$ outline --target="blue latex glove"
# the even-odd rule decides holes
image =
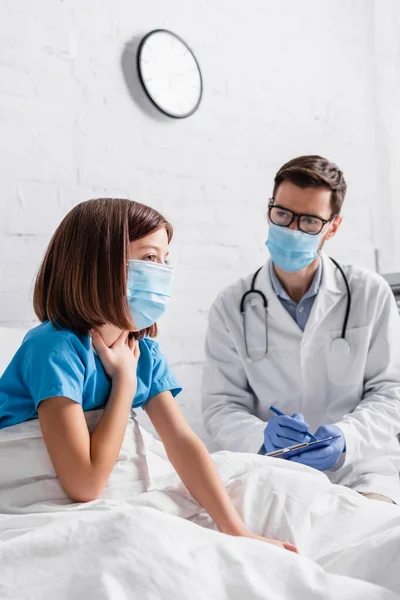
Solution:
[[[286,415],[282,416],[273,416],[269,418],[267,425],[264,431],[264,446],[266,453],[293,445],[310,441],[308,433],[308,425],[304,420],[304,416],[300,413],[295,413],[291,416]]]
[[[326,446],[313,450],[308,451],[288,459],[289,460],[309,466],[321,471],[325,471],[333,468],[338,461],[341,455],[345,450],[345,438],[340,428],[334,425],[322,425],[316,431],[315,436],[319,439],[323,439],[332,436],[335,438]]]

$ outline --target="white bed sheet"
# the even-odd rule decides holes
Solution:
[[[297,600],[332,599],[393,600],[400,597],[400,507],[367,499],[350,490],[332,485],[323,474],[296,464],[255,455],[220,452],[212,456],[234,503],[249,527],[260,534],[297,543],[301,557],[268,544],[220,534],[206,513],[183,487],[166,458],[162,446],[138,425],[132,413],[118,460],[102,497],[88,504],[72,504],[63,492],[47,454],[37,420],[0,430],[0,596],[1,600],[34,598],[58,600],[70,598],[145,599],[258,599]],[[92,429],[102,412],[87,413],[88,425]]]

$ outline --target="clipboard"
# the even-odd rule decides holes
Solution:
[[[332,436],[316,441],[306,442],[288,447],[276,450],[265,454],[265,456],[275,457],[280,458],[284,458],[286,459],[295,456],[313,449],[315,449],[329,445],[330,441],[340,436]]]

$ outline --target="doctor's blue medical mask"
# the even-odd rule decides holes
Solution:
[[[269,227],[269,234],[265,245],[268,247],[273,263],[286,272],[296,272],[306,267],[318,257],[318,251],[322,237],[328,232],[312,235],[308,234],[299,230],[293,230],[286,227],[282,227],[270,222]]]
[[[132,317],[138,331],[149,327],[158,321],[165,311],[167,304],[172,293],[172,286],[173,268],[170,266],[146,261],[134,260],[128,260],[127,283],[127,295]]]

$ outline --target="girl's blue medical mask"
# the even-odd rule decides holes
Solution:
[[[265,245],[268,247],[272,260],[278,267],[287,272],[293,272],[301,270],[307,266],[318,257],[318,250],[322,237],[322,233],[315,235],[311,235],[298,230],[293,230],[286,227],[281,227],[271,223],[269,225],[269,234]]]
[[[134,322],[138,331],[149,327],[158,321],[165,311],[169,299],[172,293],[172,284],[173,268],[167,265],[137,260],[128,260],[127,283],[127,295],[132,316]]]

